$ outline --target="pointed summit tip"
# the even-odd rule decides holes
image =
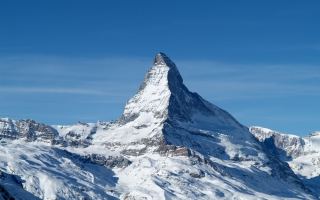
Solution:
[[[153,64],[156,65],[167,65],[168,67],[175,66],[175,65],[170,59],[167,55],[161,52],[159,52],[154,59],[154,60]]]

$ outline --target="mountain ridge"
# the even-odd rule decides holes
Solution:
[[[318,131],[311,133],[304,137],[282,133],[273,130],[255,126],[248,127],[252,134],[274,155],[278,157],[281,160],[288,163],[291,168],[304,183],[316,193],[320,195],[319,183],[320,185],[320,169],[319,171],[320,163],[320,135]]]
[[[212,198],[227,199],[255,199],[259,198],[264,199],[318,199],[293,172],[287,163],[283,162],[271,153],[250,133],[248,128],[239,123],[235,118],[226,111],[206,101],[199,95],[188,90],[175,64],[163,53],[158,53],[154,59],[152,67],[148,70],[143,82],[134,96],[127,101],[122,115],[117,121],[90,123],[80,123],[70,126],[46,125],[30,120],[22,120],[0,119],[0,134],[4,142],[0,149],[0,159],[6,164],[0,165],[0,169],[17,173],[23,181],[22,186],[39,198],[87,198],[92,199],[97,198],[134,199],[208,199]],[[52,177],[50,184],[58,186],[48,189],[41,186],[42,181],[48,176]],[[33,177],[38,170],[43,171],[41,178]],[[99,169],[104,176],[100,177],[98,172],[92,169]],[[6,151],[13,155],[6,159]],[[12,149],[22,149],[17,152]]]

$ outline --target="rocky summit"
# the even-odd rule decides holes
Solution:
[[[199,95],[188,90],[175,64],[163,53],[158,53],[137,92],[125,105],[122,116],[117,121],[90,123],[79,122],[71,126],[46,125],[30,120],[16,120],[5,118],[0,119],[0,135],[2,139],[0,149],[0,168],[2,175],[0,181],[3,196],[22,199],[141,199],[317,199],[317,195],[305,185],[286,163],[273,153],[252,134],[249,129],[241,124],[226,111],[205,100]]]

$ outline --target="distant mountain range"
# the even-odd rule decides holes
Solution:
[[[298,136],[281,133],[268,129],[260,127],[249,127],[250,132],[274,155],[278,157],[281,160],[288,163],[291,168],[304,183],[307,187],[311,189],[318,197],[320,194],[320,140],[320,132],[316,132],[309,134],[305,137],[298,137]]]
[[[319,185],[319,150],[320,140],[319,131],[304,138],[283,134],[259,127],[245,127],[226,111],[210,103],[197,94],[189,91],[183,83],[183,80],[175,64],[163,53],[158,53],[154,59],[153,65],[148,71],[136,95],[129,99],[125,106],[122,116],[118,120],[109,122],[86,123],[80,122],[74,125],[66,126],[41,124],[32,120],[15,120],[1,117],[0,124],[0,192],[3,199],[121,199],[125,200],[162,199],[318,199],[320,194],[317,184]]]

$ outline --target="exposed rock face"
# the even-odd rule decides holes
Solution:
[[[39,123],[35,122],[35,121],[30,119],[26,120],[22,120],[16,121],[9,119],[0,119],[0,136],[4,138],[14,139],[18,139],[21,138],[25,140],[30,142],[38,140],[39,141],[51,142],[58,134],[58,132],[49,126]]]
[[[288,159],[289,160],[294,159],[303,155],[313,153],[312,151],[305,150],[306,141],[302,138],[297,136],[285,134],[281,134],[281,133],[264,128],[251,126],[253,127],[249,127],[250,132],[270,151],[281,159],[284,160]]]
[[[124,168],[131,164],[131,161],[121,156],[115,156],[117,157],[110,156],[106,156],[95,154],[88,154],[84,156],[83,155],[84,162],[88,162],[89,161],[106,167],[110,169],[112,169],[116,167],[119,168]]]

